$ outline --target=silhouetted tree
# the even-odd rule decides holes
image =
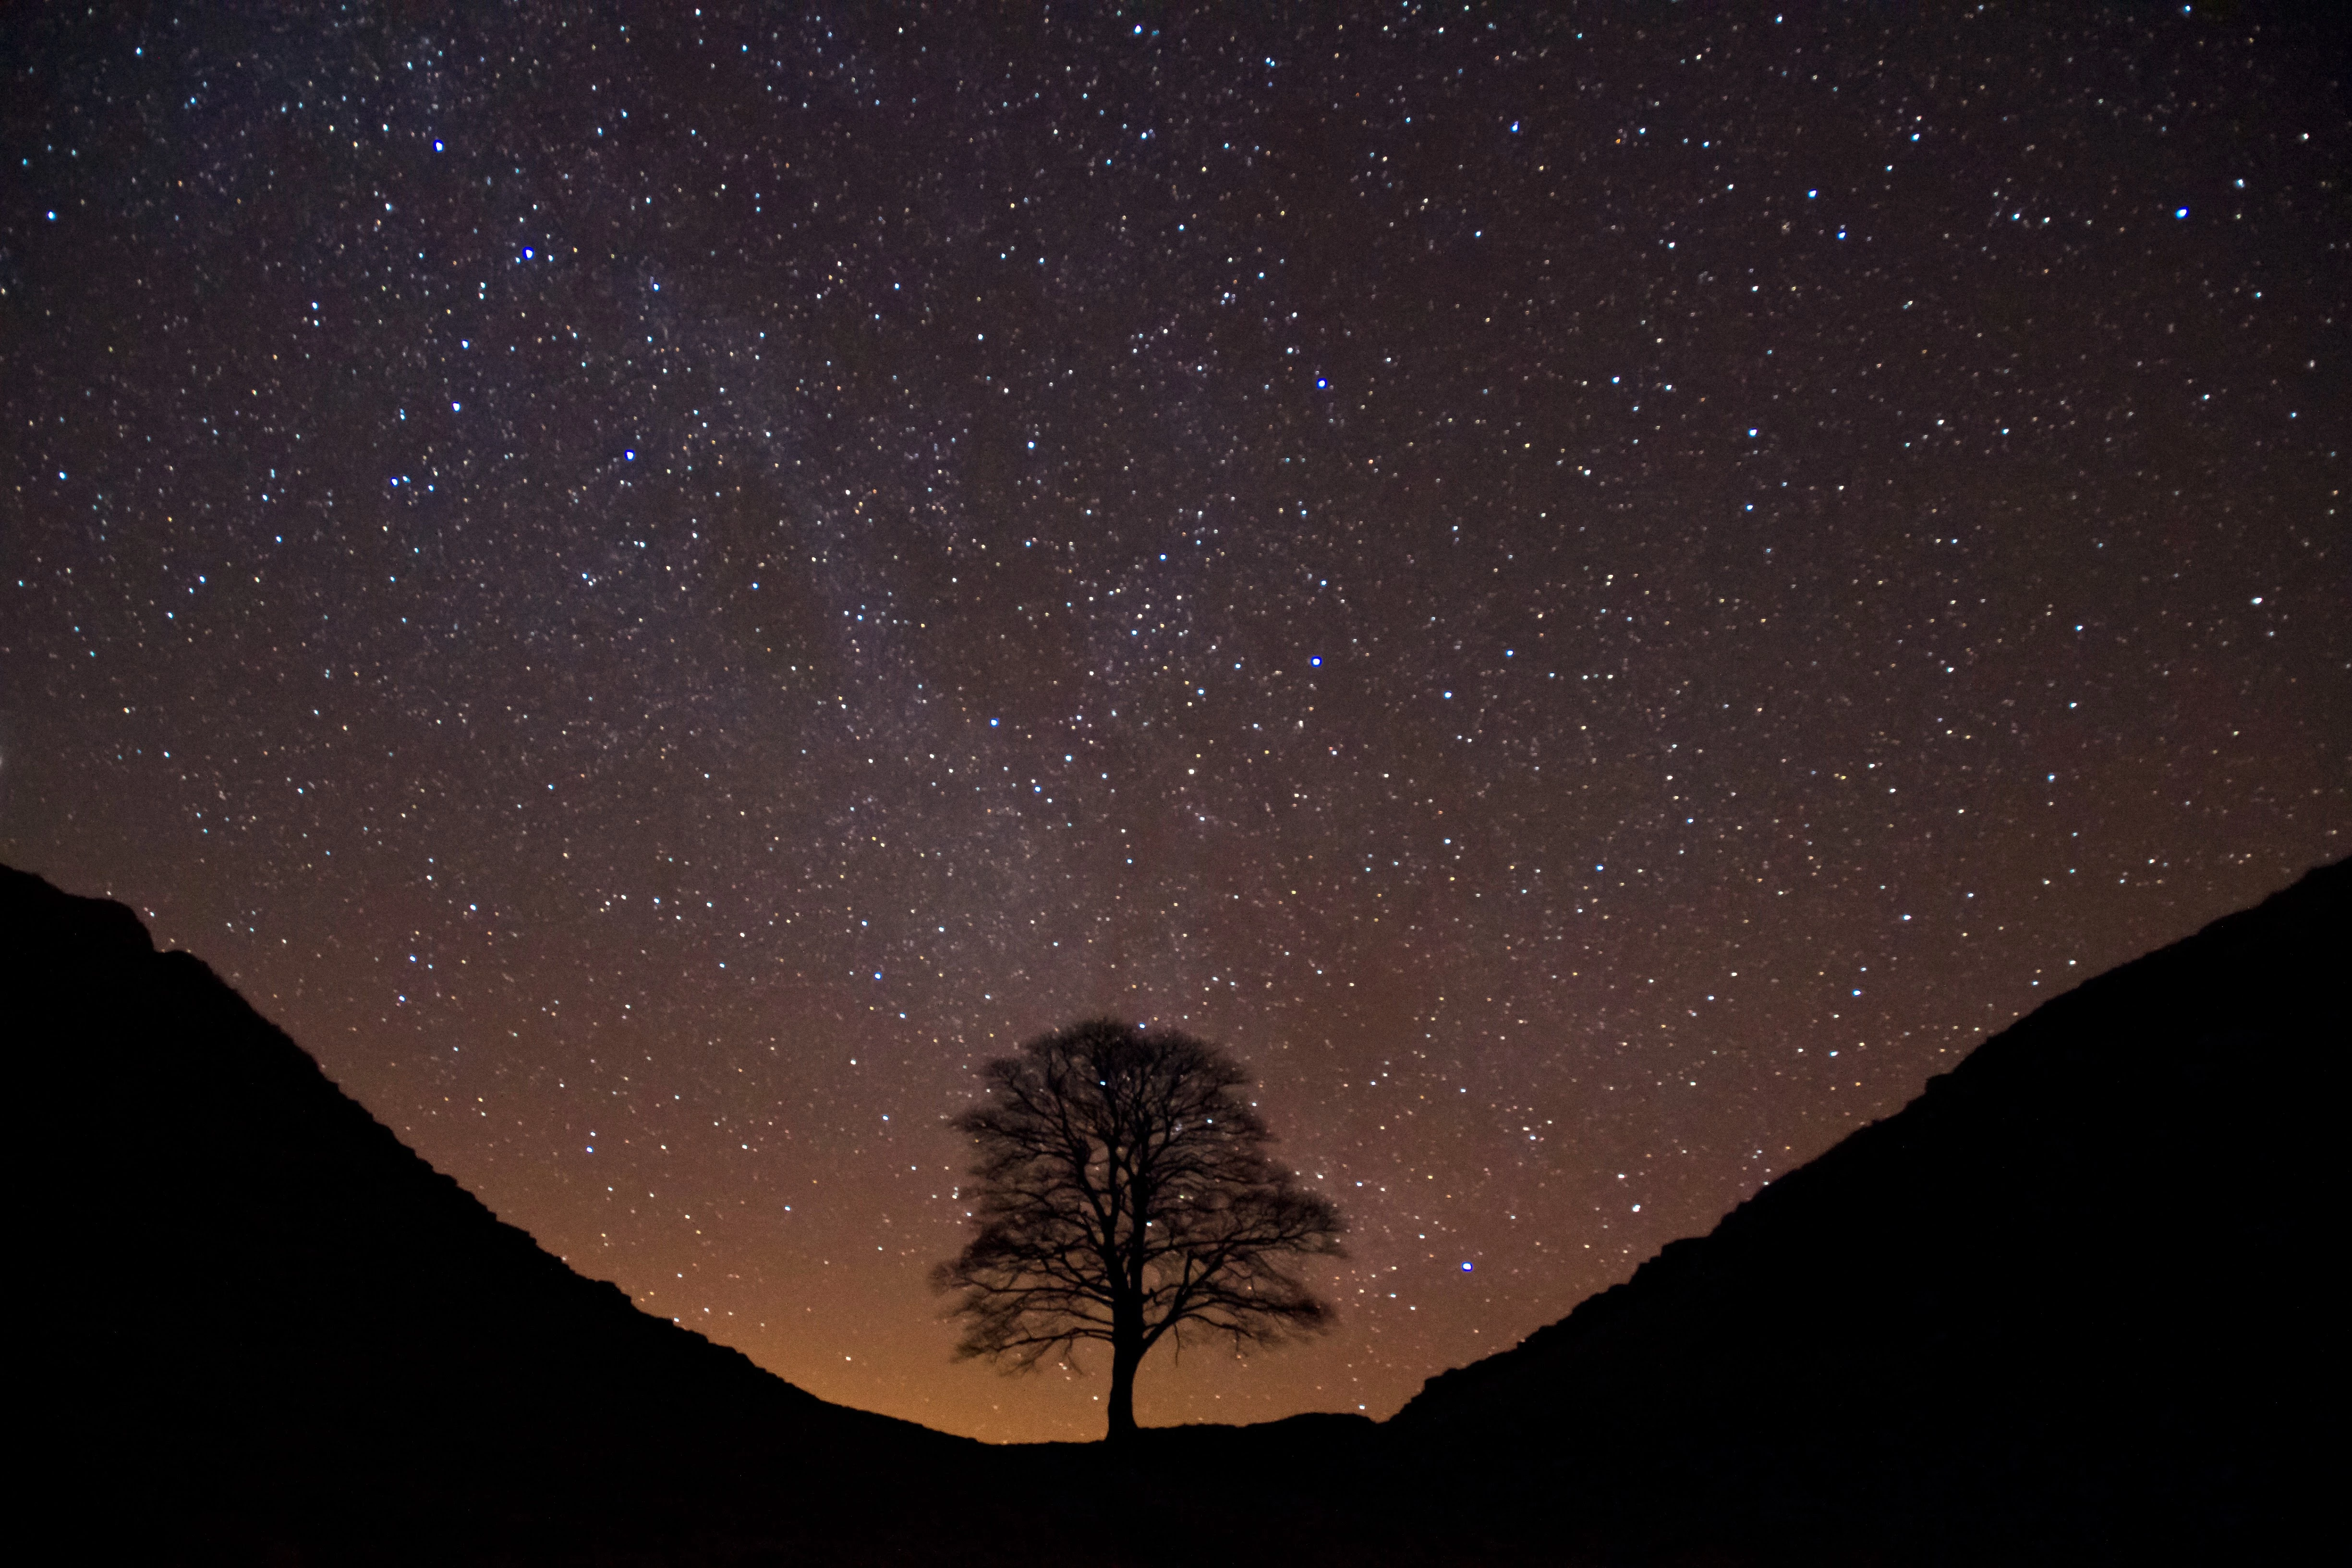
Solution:
[[[1185,1034],[1097,1018],[1039,1037],[984,1068],[989,1100],[952,1119],[979,1149],[969,1188],[976,1235],[958,1258],[934,1270],[935,1289],[958,1295],[950,1313],[967,1320],[959,1356],[992,1358],[1027,1371],[1050,1355],[1067,1366],[1079,1341],[1102,1341],[1111,1348],[1108,1438],[1133,1434],[1133,1378],[1145,1355],[1163,1339],[1202,1333],[1230,1338],[1235,1349],[1320,1330],[1331,1309],[1285,1268],[1297,1257],[1340,1257],[1339,1211],[1265,1154],[1273,1135],[1240,1090],[1248,1075],[1224,1049]]]

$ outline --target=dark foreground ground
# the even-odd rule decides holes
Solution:
[[[1996,1037],[1898,1115],[1866,1128],[1511,1352],[1441,1375],[1388,1424],[1337,1415],[1147,1433],[1134,1447],[991,1447],[822,1402],[569,1269],[411,1153],[194,956],[156,952],[131,911],[0,868],[0,1029],[16,1084],[22,1350],[12,1405],[38,1455],[19,1521],[99,1560],[201,1563],[1192,1564],[1222,1558],[1289,1563],[2047,1563],[2283,1561],[2330,1484],[2304,1435],[2324,1429],[2336,1376],[2318,1279],[2332,1248],[2352,943],[2352,865],[2338,865],[2186,941],[2085,984]]]

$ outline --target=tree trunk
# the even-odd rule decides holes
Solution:
[[[1125,1324],[1114,1327],[1111,1384],[1108,1411],[1108,1422],[1106,1440],[1115,1444],[1132,1437],[1137,1429],[1133,1413],[1133,1392],[1136,1373],[1143,1356],[1142,1336],[1139,1324],[1130,1332]]]

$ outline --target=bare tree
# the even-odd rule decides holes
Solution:
[[[968,1190],[977,1233],[960,1256],[934,1270],[934,1289],[957,1295],[951,1314],[967,1320],[959,1356],[992,1358],[1027,1371],[1050,1356],[1067,1366],[1080,1341],[1102,1341],[1111,1348],[1108,1438],[1133,1434],[1133,1378],[1145,1355],[1163,1339],[1202,1334],[1229,1338],[1236,1352],[1252,1342],[1275,1342],[1328,1326],[1331,1309],[1285,1268],[1297,1257],[1340,1257],[1339,1211],[1265,1153],[1273,1135],[1241,1091],[1248,1075],[1223,1048],[1184,1034],[1097,1018],[1039,1037],[984,1068],[989,1099],[952,1120],[979,1152]]]

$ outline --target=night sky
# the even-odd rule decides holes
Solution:
[[[990,1056],[1090,1013],[1190,1028],[1250,1062],[1282,1153],[1350,1219],[1331,1336],[1238,1364],[1212,1350],[1146,1367],[1145,1423],[1396,1408],[1433,1372],[1505,1347],[1874,1116],[2042,999],[2352,849],[2352,580],[2345,521],[2351,142],[2337,42],[2247,7],[1363,7],[739,11],[391,5],[0,15],[0,858],[131,905],[232,981],[404,1140],[556,1253],[825,1397],[992,1438],[1097,1436],[1106,1374],[1013,1380],[960,1363],[924,1275],[962,1242],[957,1110]]]

